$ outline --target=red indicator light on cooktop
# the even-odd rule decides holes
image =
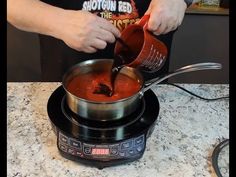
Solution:
[[[108,155],[109,153],[109,149],[102,149],[98,148],[96,149],[92,149],[92,155]]]

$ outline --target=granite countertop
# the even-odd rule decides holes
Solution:
[[[7,90],[7,174],[8,177],[111,177],[205,177],[212,177],[216,176],[211,163],[211,155],[216,145],[224,139],[229,139],[229,103],[228,99],[224,100],[208,102],[191,96],[187,93],[175,87],[168,85],[158,85],[152,88],[159,100],[160,104],[160,109],[159,120],[155,126],[153,134],[147,140],[147,146],[142,158],[133,162],[117,166],[105,168],[101,170],[93,167],[89,167],[63,158],[59,153],[56,146],[56,137],[51,127],[47,114],[46,106],[49,97],[56,88],[62,84],[58,83],[26,83],[22,82],[20,83],[7,83]],[[204,97],[219,97],[228,95],[229,85],[188,84],[180,84],[184,87]],[[224,177],[229,176],[227,168],[224,172]]]

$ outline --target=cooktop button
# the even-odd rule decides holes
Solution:
[[[76,153],[73,149],[69,148],[68,149],[68,153],[69,153],[73,155],[77,154]]]
[[[92,148],[90,147],[84,147],[84,153],[88,155],[91,154],[92,150]]]
[[[75,155],[80,156],[81,156],[81,152],[78,151],[77,150]]]
[[[73,140],[71,138],[70,143],[70,145],[76,148],[80,148],[79,149],[81,148],[81,143],[79,141]]]
[[[121,144],[121,149],[127,149],[131,147],[132,147],[132,141],[127,141],[129,142],[125,142]]]
[[[122,158],[123,157],[125,156],[125,152],[119,152],[119,154]]]
[[[129,154],[132,155],[134,154],[134,150],[130,149],[132,150],[129,150]]]
[[[135,139],[135,145],[136,145],[140,144],[144,142],[144,136],[142,134],[142,136]]]
[[[118,154],[118,149],[113,148],[110,150],[112,155],[114,155]]]
[[[67,144],[68,142],[68,138],[65,136],[61,134],[60,135],[60,140],[65,143]]]
[[[62,151],[67,152],[67,147],[64,145],[60,144],[59,147]]]
[[[141,146],[139,146],[135,149],[139,152],[141,152],[143,149],[143,147]]]

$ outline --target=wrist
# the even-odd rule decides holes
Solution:
[[[63,34],[63,29],[66,25],[66,21],[68,20],[67,16],[68,14],[67,10],[59,8],[57,8],[50,14],[52,15],[48,16],[47,22],[47,26],[48,26],[46,34],[48,35],[56,38],[61,39],[61,38]]]

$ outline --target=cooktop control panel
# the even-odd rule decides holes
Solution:
[[[89,159],[103,160],[104,159],[116,159],[131,158],[142,155],[144,151],[146,142],[144,134],[134,138],[128,139],[124,141],[118,143],[110,144],[97,144],[85,143],[73,138],[67,136],[61,132],[59,130],[58,143],[58,148],[62,151],[68,154],[82,158]]]

